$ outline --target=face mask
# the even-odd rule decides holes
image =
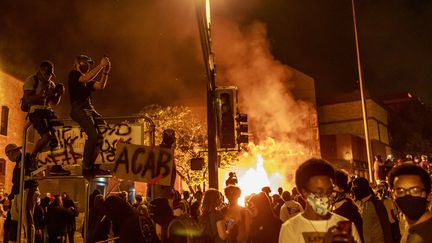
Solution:
[[[321,197],[313,193],[310,193],[307,197],[307,201],[312,208],[318,215],[323,216],[327,215],[329,212],[330,207],[331,205],[330,200],[328,196]]]
[[[79,67],[80,72],[85,73],[89,71],[89,65],[87,64],[80,64]]]
[[[360,200],[366,197],[370,194],[370,191],[366,188],[365,188],[356,187],[352,188],[352,190],[356,199],[359,200]]]
[[[416,220],[420,218],[426,211],[428,203],[426,198],[420,197],[415,197],[410,195],[406,195],[395,200],[396,203],[403,213],[408,218],[412,220]]]

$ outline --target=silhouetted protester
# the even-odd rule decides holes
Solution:
[[[387,213],[388,219],[390,223],[393,240],[393,242],[399,243],[401,238],[400,225],[400,220],[399,218],[401,214],[400,210],[397,207],[394,201],[391,197],[390,192],[388,189],[388,184],[386,183],[382,183],[378,185],[377,189],[377,193],[376,193],[378,197],[382,202],[386,209]]]
[[[79,214],[79,212],[74,202],[65,191],[62,195],[63,207],[70,211],[71,214],[70,223],[68,226],[67,234],[68,242],[70,243],[74,243],[74,236],[76,228],[76,218]]]
[[[234,226],[235,222],[227,222],[224,218],[222,211],[218,209],[222,206],[222,199],[220,193],[216,189],[210,188],[204,193],[203,202],[202,200],[201,209],[200,224],[205,225],[203,235],[206,239],[206,242],[213,243],[218,243],[225,242],[230,232],[230,229]]]
[[[93,91],[104,89],[106,85],[111,67],[111,65],[108,57],[103,57],[98,65],[92,68],[90,66],[94,63],[91,58],[85,55],[80,55],[75,59],[74,68],[69,74],[68,79],[71,108],[71,118],[78,123],[87,136],[87,138],[84,147],[82,167],[83,165],[83,176],[87,177],[91,177],[102,174],[108,174],[108,172],[95,167],[95,162],[99,154],[100,146],[102,144],[103,138],[99,131],[98,125],[103,125],[105,122],[100,114],[96,111],[91,102],[91,95]],[[101,71],[102,73],[100,76],[99,80],[95,80]]]
[[[153,221],[156,225],[156,233],[158,237],[161,242],[168,242],[168,227],[171,221],[174,220],[175,216],[174,216],[172,208],[169,206],[168,199],[164,198],[156,198],[150,202],[149,207],[150,216]]]
[[[280,220],[274,213],[269,199],[265,192],[261,192],[249,198],[248,205],[248,209],[251,216],[250,225],[250,236],[249,238],[251,243],[257,243],[262,242],[269,243],[278,242],[278,237],[282,222]]]
[[[336,170],[335,172],[333,194],[333,199],[332,212],[342,216],[354,223],[363,242],[363,224],[362,219],[357,206],[349,196],[350,191],[348,185],[348,175],[344,172],[340,170]]]
[[[37,155],[48,145],[51,150],[59,145],[52,125],[59,125],[51,120],[58,119],[53,110],[54,107],[59,104],[65,90],[63,84],[52,81],[55,76],[54,73],[54,64],[50,61],[42,61],[37,72],[28,77],[24,82],[24,95],[22,105],[28,104],[28,117],[34,128],[40,136],[40,138],[34,145],[30,158],[32,170],[37,169]],[[56,165],[51,168],[50,173],[52,175],[70,175],[70,171],[62,169],[61,165]]]
[[[176,172],[175,161],[174,161],[171,173],[171,178],[170,185],[169,185],[151,184],[153,185],[148,184],[147,189],[147,197],[152,199],[151,200],[158,198],[165,198],[169,200],[170,201],[170,205],[172,205],[172,201],[174,194],[173,195],[175,181],[176,177]],[[162,141],[159,147],[165,148],[173,150],[175,149],[175,143],[176,139],[175,132],[173,129],[165,129],[163,132],[162,137]]]
[[[420,167],[413,164],[403,164],[392,169],[389,175],[389,182],[394,200],[406,218],[409,227],[403,234],[401,242],[420,243],[432,242],[432,214],[429,207],[430,203],[431,189],[431,179],[427,172]]]
[[[158,242],[154,228],[149,219],[142,218],[134,208],[130,204],[126,202],[121,198],[117,196],[110,196],[104,200],[104,206],[106,214],[111,218],[112,223],[119,226],[119,230],[117,235],[114,236],[120,236],[119,243],[145,242]]]
[[[224,217],[228,222],[232,222],[233,226],[230,231],[227,239],[227,243],[237,243],[246,242],[248,238],[249,232],[249,224],[247,224],[247,213],[246,209],[238,204],[238,200],[241,195],[241,190],[239,187],[232,185],[225,187],[224,192],[226,197],[228,201],[228,204],[224,211]]]
[[[332,181],[334,177],[334,168],[325,160],[312,158],[306,161],[299,166],[295,173],[295,183],[298,190],[306,201],[306,206],[305,211],[289,219],[282,225],[279,237],[279,243],[287,243],[322,242],[328,243],[333,242],[361,242],[358,232],[354,224],[343,217],[330,211],[332,202],[331,197],[333,186]]]
[[[66,236],[68,227],[71,223],[70,219],[71,219],[72,214],[70,211],[63,207],[62,199],[60,195],[55,195],[54,201],[49,205],[46,217],[46,224],[48,236],[48,243],[62,243],[66,240]]]
[[[45,214],[44,210],[41,205],[41,201],[40,197],[38,197],[37,202],[35,206],[34,212],[33,216],[35,225],[35,243],[42,243],[44,242],[44,238],[45,218]]]
[[[282,198],[279,194],[273,194],[271,198],[272,206],[272,207],[274,211],[276,216],[279,218],[280,214],[280,210],[283,204],[284,204],[284,200]]]
[[[195,200],[192,204],[190,208],[191,212],[191,216],[194,220],[198,221],[198,220],[200,213],[200,209],[203,195],[202,191],[196,191],[194,195]]]
[[[12,205],[11,211],[14,211],[11,215],[11,227],[16,227],[18,219],[20,202],[19,191],[21,176],[20,166],[22,157],[21,148],[14,144],[8,144],[5,148],[5,153],[9,160],[16,163],[13,171],[12,180],[12,188],[11,192],[9,196],[9,200],[12,200]],[[38,183],[36,180],[29,180],[24,182],[23,200],[25,203],[25,211],[23,219],[24,220],[25,228],[26,235],[29,242],[33,242],[35,235],[35,230],[33,217],[36,200],[39,194]],[[29,175],[30,171],[30,163],[29,159],[26,159],[24,169],[25,167],[25,175]],[[8,240],[13,241],[16,239],[16,228],[10,231],[12,234]]]
[[[358,177],[353,180],[352,185],[352,190],[355,198],[358,202],[363,222],[363,233],[364,243],[384,242],[383,243],[393,242],[391,228],[386,209],[383,204],[374,194],[371,188],[367,179],[362,177]]]
[[[229,177],[226,181],[226,186],[232,185],[236,185],[238,184],[238,180],[235,172],[229,172]]]
[[[105,210],[104,205],[104,199],[102,195],[99,194],[94,197],[94,201],[93,206],[89,211],[89,224],[87,237],[89,238],[87,240],[89,243],[107,240],[108,238],[111,226],[111,222]]]
[[[288,191],[284,191],[282,194],[282,199],[284,200],[284,204],[281,206],[280,211],[279,217],[282,222],[284,222],[290,218],[298,214],[299,213],[303,212],[303,207],[297,202],[293,200],[289,192]]]
[[[383,161],[381,155],[377,155],[375,156],[374,167],[374,177],[376,184],[378,184],[386,180],[386,168],[385,161]]]

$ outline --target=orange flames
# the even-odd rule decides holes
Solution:
[[[302,145],[277,142],[273,138],[268,138],[258,146],[252,143],[249,144],[249,151],[241,155],[239,162],[235,166],[225,169],[223,174],[225,179],[228,178],[228,172],[236,172],[238,180],[238,186],[242,189],[242,194],[238,204],[244,205],[244,198],[249,195],[260,192],[263,186],[269,186],[273,193],[277,193],[278,187],[282,187],[285,190],[291,190],[294,185],[294,173],[299,164],[310,157],[310,153]],[[220,187],[224,188],[225,184]],[[221,184],[226,182],[222,181]]]

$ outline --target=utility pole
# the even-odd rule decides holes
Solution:
[[[200,35],[200,40],[203,53],[204,63],[206,68],[207,80],[207,114],[208,136],[208,161],[209,183],[209,187],[218,189],[218,183],[217,142],[216,144],[217,131],[215,105],[215,77],[216,73],[215,71],[214,54],[211,47],[211,27],[210,4],[210,0],[195,0],[195,4],[197,17],[197,22]]]
[[[355,5],[355,0],[352,0],[352,10],[354,29],[355,36],[356,54],[357,63],[359,80],[360,92],[361,96],[362,112],[363,117],[364,129],[366,144],[367,159],[368,163],[369,181],[373,183],[373,174],[372,169],[373,167],[371,155],[371,145],[369,135],[368,122],[366,102],[364,92],[364,85],[362,71],[361,67],[360,54],[358,36],[357,25]]]

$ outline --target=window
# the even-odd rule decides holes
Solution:
[[[0,134],[3,135],[7,136],[8,125],[9,109],[7,106],[2,106],[1,111],[1,121]]]

